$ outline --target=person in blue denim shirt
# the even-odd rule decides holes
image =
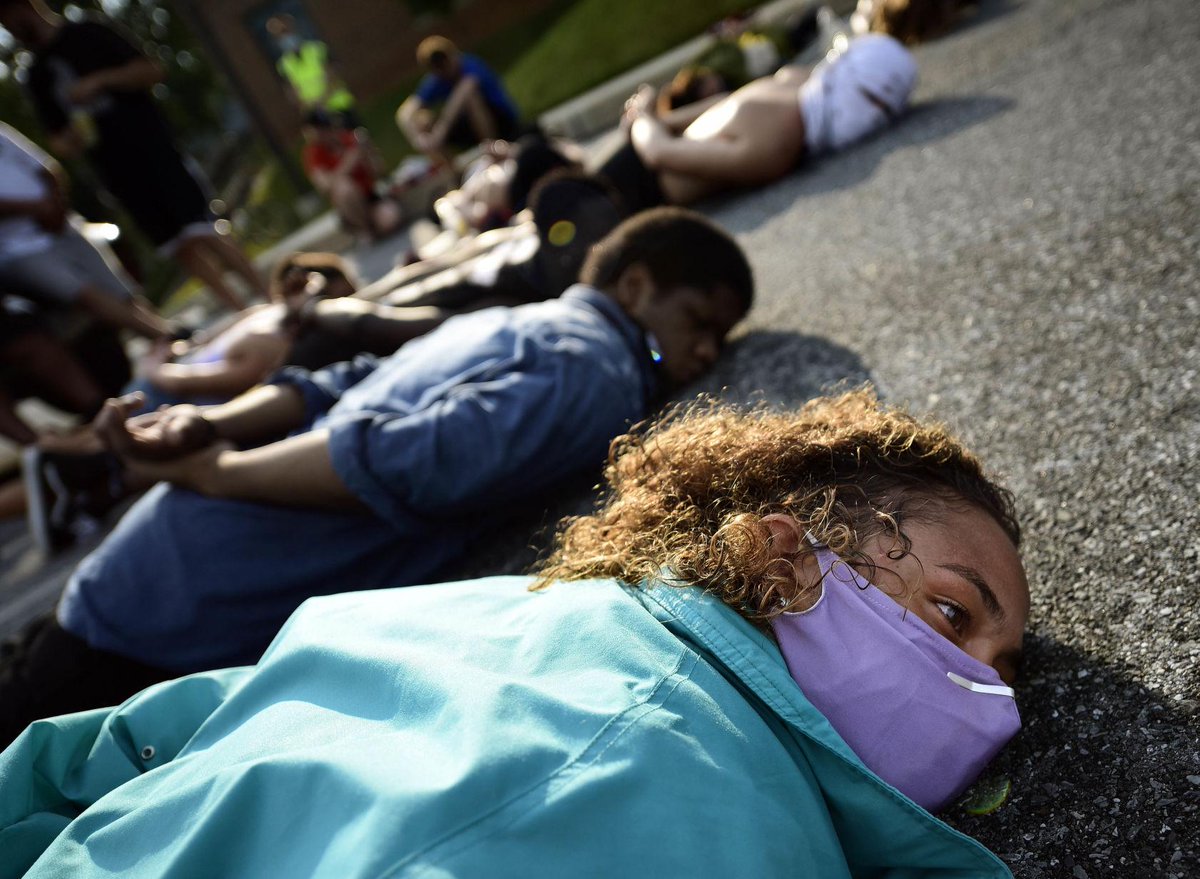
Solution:
[[[716,360],[726,335],[751,305],[753,283],[749,266],[734,240],[700,215],[667,208],[627,220],[594,248],[577,284],[557,300],[457,317],[383,361],[367,356],[312,373],[294,368],[229,403],[209,408],[177,407],[125,422],[138,397],[108,402],[96,425],[133,474],[164,480],[131,508],[110,536],[74,571],[56,612],[0,668],[0,742],[8,742],[33,718],[117,702],[149,683],[183,673],[255,661],[290,613],[308,596],[425,582],[521,501],[553,487],[565,477],[603,463],[610,440],[644,417],[661,391],[694,380]]]

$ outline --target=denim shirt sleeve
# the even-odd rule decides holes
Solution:
[[[286,367],[269,378],[265,384],[295,387],[302,395],[305,407],[305,422],[311,424],[314,419],[328,411],[341,397],[344,392],[371,374],[378,366],[381,359],[369,354],[360,354],[352,361],[333,364],[319,370],[311,371],[298,367]]]
[[[571,355],[543,353],[535,363],[499,364],[487,378],[460,385],[421,411],[407,414],[363,412],[356,417],[341,419],[331,426],[330,447],[335,469],[347,487],[383,518],[396,524],[411,521],[413,515],[459,514],[528,495],[584,467],[602,465],[610,440],[643,416],[646,403],[636,368],[614,349],[603,352],[607,359],[588,347]]]

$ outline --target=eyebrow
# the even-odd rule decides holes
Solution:
[[[969,566],[951,563],[947,564],[939,564],[938,567],[956,574],[968,582],[976,588],[980,595],[985,607],[991,616],[1001,621],[1005,620],[1007,616],[1003,608],[998,601],[994,592],[980,573],[974,568]]]

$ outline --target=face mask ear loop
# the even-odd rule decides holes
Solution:
[[[972,692],[984,694],[1004,696],[1015,699],[1015,691],[1010,687],[1003,685],[995,685],[982,683],[970,680],[953,672],[947,672],[947,677],[954,683]]]
[[[817,609],[824,600],[827,586],[826,582],[828,577],[832,572],[832,565],[826,566],[822,557],[822,550],[831,555],[825,546],[815,539],[811,533],[806,531],[804,537],[814,551],[814,557],[817,562],[820,573],[819,587],[820,591],[815,601],[808,607],[802,610],[794,611],[786,610],[793,603],[780,599],[784,609],[784,613],[801,616],[811,613]],[[800,554],[799,548],[792,558],[794,559]],[[838,561],[835,556],[835,563]]]

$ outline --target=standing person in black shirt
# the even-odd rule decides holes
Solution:
[[[0,24],[35,55],[29,74],[29,90],[38,115],[47,132],[52,151],[65,158],[86,154],[105,186],[118,199],[162,255],[175,259],[186,271],[202,280],[226,305],[239,310],[247,303],[224,279],[229,270],[241,277],[257,295],[265,292],[262,280],[230,237],[217,233],[204,189],[190,160],[177,149],[165,120],[148,92],[165,78],[163,67],[143,54],[112,28],[97,21],[69,22],[50,11],[41,0],[0,0]]]

